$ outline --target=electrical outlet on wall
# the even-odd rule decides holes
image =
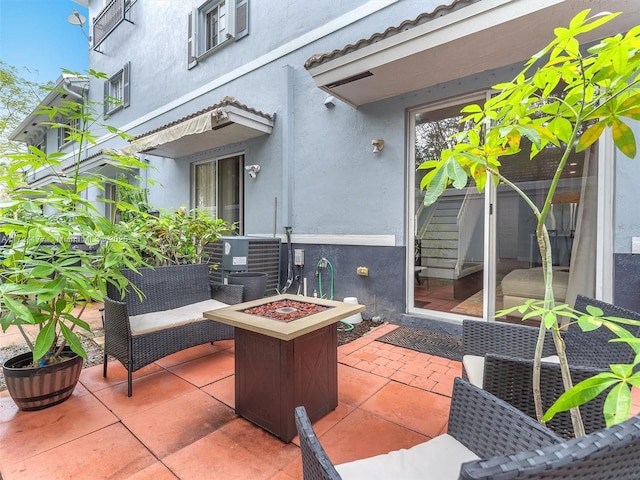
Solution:
[[[631,253],[634,254],[640,254],[640,237],[632,237],[632,249]]]

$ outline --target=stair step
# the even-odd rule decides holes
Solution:
[[[436,231],[438,232],[431,231],[427,231],[422,237],[421,239],[423,242],[431,240],[458,240],[458,231]]]
[[[447,249],[457,251],[458,249],[458,239],[431,239],[427,241],[423,241],[421,245],[423,250],[430,249]]]
[[[422,257],[425,258],[454,259],[457,259],[457,249],[448,249],[429,248],[425,249],[422,249]]]
[[[422,264],[430,268],[438,268],[449,269],[453,270],[456,264],[456,260],[454,258],[453,260],[436,258],[427,258],[426,263]]]

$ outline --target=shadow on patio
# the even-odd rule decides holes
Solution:
[[[302,464],[296,438],[289,445],[234,414],[234,341],[221,341],[214,344],[195,347],[164,358],[134,374],[134,396],[127,398],[126,371],[118,362],[109,363],[108,378],[102,378],[102,365],[84,369],[73,396],[62,404],[37,412],[20,412],[9,396],[0,396],[0,473],[3,480],[46,478],[137,479],[199,479],[203,478],[250,479],[302,479]],[[338,407],[316,423],[314,427],[332,460],[340,463],[415,445],[440,434],[446,429],[453,379],[461,374],[461,363],[376,341],[381,336],[398,327],[384,324],[365,336],[338,348]]]

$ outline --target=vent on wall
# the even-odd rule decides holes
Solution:
[[[266,296],[277,295],[280,285],[280,276],[281,242],[279,238],[236,236],[223,236],[215,243],[209,244],[205,249],[209,255],[208,263],[218,265],[217,270],[212,270],[210,276],[211,280],[220,283],[226,283],[226,278],[229,273],[245,271],[250,272],[264,272],[268,274]]]

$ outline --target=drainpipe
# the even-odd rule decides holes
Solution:
[[[282,216],[287,237],[288,265],[287,269],[288,273],[287,280],[281,292],[284,293],[289,289],[293,282],[293,248],[291,238],[291,234],[293,227],[293,208],[294,178],[293,174],[294,166],[294,114],[293,107],[294,103],[293,90],[293,75],[294,73],[292,65],[285,65],[283,68],[283,85],[284,113],[282,121],[283,148],[282,167],[283,189],[282,193],[283,203],[283,209]]]

